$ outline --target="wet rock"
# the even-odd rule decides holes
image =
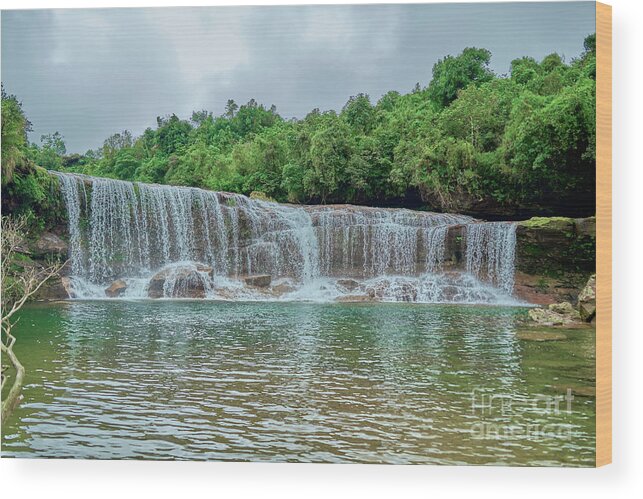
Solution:
[[[551,304],[546,308],[536,308],[529,310],[528,314],[531,320],[541,325],[552,326],[571,324],[580,321],[580,315],[576,309],[568,302],[563,302],[559,303]]]
[[[64,276],[60,278],[61,284],[67,296],[64,298],[74,298],[75,296],[72,289],[71,283],[71,279],[66,276]]]
[[[352,279],[337,279],[337,284],[347,290],[351,291],[356,289],[359,287],[359,283],[356,280]]]
[[[53,256],[61,258],[66,258],[68,251],[68,244],[58,236],[50,232],[44,232],[40,237],[33,245],[33,254],[37,257],[44,257]]]
[[[596,315],[596,275],[594,274],[589,279],[585,287],[581,291],[578,298],[578,309],[581,319],[586,322],[590,322],[594,320]]]
[[[72,273],[72,264],[71,259],[68,259],[62,266],[59,271],[59,275],[62,276],[70,276]]]
[[[148,297],[156,299],[157,298],[162,298],[164,295],[164,289],[163,291],[166,276],[161,276],[158,274],[151,279],[147,289]]]
[[[54,276],[42,285],[35,298],[36,300],[50,301],[63,300],[75,297],[72,291],[69,277],[58,277]]]
[[[105,293],[107,297],[111,297],[112,298],[121,296],[127,288],[127,284],[123,279],[118,279],[112,283],[109,287],[105,289]]]
[[[272,287],[272,292],[276,295],[280,296],[291,292],[295,290],[296,289],[294,286],[287,283],[281,283]]]
[[[529,317],[532,321],[542,325],[552,326],[556,325],[560,325],[564,324],[563,318],[559,315],[550,311],[550,310],[543,308],[530,309],[528,313]]]
[[[577,311],[574,308],[569,302],[562,302],[560,303],[550,304],[548,308],[551,311],[567,317],[574,318],[574,319],[578,317]]]
[[[195,266],[195,270],[199,272],[204,273],[210,278],[212,278],[214,274],[214,269],[211,267],[203,264],[197,263]]]
[[[251,200],[252,199],[261,201],[272,202],[276,202],[275,199],[269,196],[265,193],[261,191],[252,191],[249,196]]]
[[[391,283],[386,280],[382,280],[366,288],[366,294],[373,300],[392,300],[400,302],[415,302],[417,299],[417,295],[418,291],[416,286],[409,282],[405,282]]]
[[[367,295],[346,295],[337,297],[336,302],[349,303],[368,302],[377,301],[376,297],[372,297]]]
[[[149,283],[147,291],[150,298],[160,298],[164,297],[179,298],[204,298],[206,294],[207,280],[211,279],[213,274],[213,269],[208,266],[199,264],[167,268],[160,271],[152,277]]]
[[[272,278],[271,275],[264,274],[266,275],[259,275],[247,276],[243,278],[243,281],[249,286],[264,288],[270,286]]]

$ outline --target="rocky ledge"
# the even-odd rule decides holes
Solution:
[[[589,277],[595,273],[595,217],[577,219],[561,217],[536,217],[516,223],[516,266],[514,294],[518,298],[530,303],[546,306],[568,301],[584,320],[592,320],[595,313],[595,291],[586,286]],[[206,292],[203,275],[212,273],[212,268],[187,269],[180,275],[170,276],[166,270],[159,271],[150,287],[150,297],[166,296],[165,289],[170,285],[176,290],[171,294],[187,292],[187,297],[201,298]],[[61,260],[66,259],[69,251],[65,229],[58,227],[44,232],[25,246],[23,253],[24,260],[37,265],[44,265],[52,258]],[[466,240],[465,226],[455,225],[449,229],[446,240],[443,266],[446,271],[463,269]],[[284,294],[293,290],[290,286],[279,283],[279,276],[261,275],[247,275],[238,277],[244,285],[271,293]],[[64,267],[61,278],[51,279],[38,295],[37,299],[56,300],[70,297],[68,280],[64,278],[70,270]],[[350,291],[357,288],[356,280],[364,276],[344,274],[336,277],[344,279],[339,284],[345,288],[347,296],[364,294]],[[127,283],[117,280],[106,288],[106,296],[117,297],[127,293]],[[424,262],[425,255],[418,251],[418,258]],[[376,292],[370,299],[377,299]]]
[[[579,294],[575,306],[566,301],[563,302],[550,304],[546,307],[534,308],[529,311],[529,318],[532,323],[544,326],[567,326],[582,323],[594,323],[596,315],[596,276],[592,275],[588,280],[585,286]]]
[[[518,222],[516,232],[516,261],[515,292],[516,296],[530,303],[545,305],[567,301],[571,303],[577,303],[581,291],[585,286],[590,275],[595,274],[596,221],[594,217],[576,219],[561,217],[535,217],[526,221]]]

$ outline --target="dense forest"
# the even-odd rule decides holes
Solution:
[[[17,97],[2,92],[2,164],[3,206],[10,211],[30,209],[48,197],[48,175],[38,167],[121,179],[200,187],[241,193],[295,203],[346,203],[405,206],[435,210],[517,217],[523,213],[592,215],[594,211],[595,165],[595,35],[585,38],[583,54],[568,62],[554,52],[539,62],[528,56],[512,61],[509,75],[496,75],[490,68],[491,52],[482,48],[465,48],[460,55],[444,57],[433,66],[431,82],[404,95],[391,90],[374,103],[366,93],[351,97],[340,112],[313,110],[302,119],[282,119],[274,106],[268,108],[252,100],[241,106],[229,99],[223,115],[215,116],[207,110],[195,111],[188,120],[174,115],[157,118],[156,129],[148,128],[138,138],[126,130],[108,137],[100,148],[82,154],[67,154],[64,139],[58,132],[42,136],[39,144],[28,142],[30,124]]]

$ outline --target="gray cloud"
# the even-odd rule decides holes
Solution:
[[[499,73],[507,73],[511,59],[525,55],[539,59],[554,51],[569,59],[581,53],[583,37],[595,31],[595,14],[593,2],[529,3],[326,6],[39,10],[2,12],[2,79],[8,92],[17,94],[35,128],[31,140],[38,141],[41,134],[58,130],[64,135],[70,152],[81,152],[99,146],[108,135],[126,128],[137,134],[154,125],[156,116],[174,113],[186,118],[194,110],[206,108],[220,115],[227,99],[232,98],[241,104],[252,98],[267,105],[275,104],[282,117],[303,117],[311,108],[340,109],[350,95],[366,91],[375,101],[388,90],[408,91],[418,82],[424,86],[429,82],[433,64],[444,55],[458,53],[467,46],[486,47],[493,53],[492,66]]]

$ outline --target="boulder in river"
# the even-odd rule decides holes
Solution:
[[[393,282],[387,279],[382,279],[366,287],[366,293],[372,301],[391,300],[401,302],[413,302],[417,300],[418,291],[417,286],[414,286],[413,283],[404,281],[398,282]]]
[[[106,296],[112,298],[121,296],[127,288],[127,283],[122,279],[118,279],[112,283],[109,287],[105,289]]]
[[[356,280],[352,279],[337,279],[337,284],[343,288],[351,291],[356,289],[359,287],[359,283]]]
[[[580,315],[576,309],[568,302],[563,302],[559,303],[551,304],[546,308],[536,308],[530,309],[528,313],[531,320],[541,325],[552,326],[571,324],[580,321]]]
[[[277,284],[272,287],[272,291],[275,295],[279,296],[292,292],[296,290],[296,288],[294,285],[284,282]]]
[[[200,264],[187,265],[175,266],[163,269],[153,276],[150,281],[147,289],[149,298],[160,298],[164,297],[173,298],[205,298],[208,282],[212,277],[213,273],[213,269],[208,266]]]
[[[76,297],[72,290],[70,278],[65,276],[60,277],[54,276],[46,281],[35,296],[36,300],[51,301],[63,300]]]
[[[367,295],[344,295],[337,298],[336,299],[337,302],[348,303],[371,302],[374,301],[378,301],[377,299]]]
[[[247,276],[243,278],[244,282],[249,286],[264,288],[269,287],[271,283],[272,279],[271,275],[267,274],[263,274],[261,275],[257,275]]]

